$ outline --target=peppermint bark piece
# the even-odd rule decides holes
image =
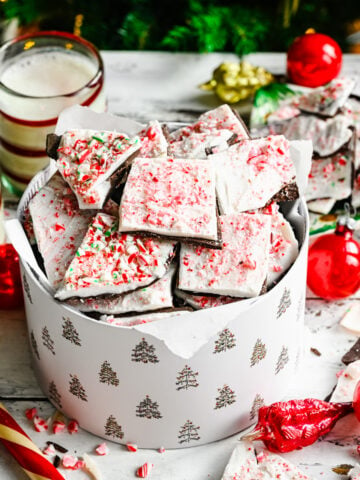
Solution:
[[[314,213],[323,214],[321,215],[327,214],[331,211],[334,206],[336,202],[336,200],[331,198],[323,198],[319,199],[313,200],[307,202],[307,204],[309,211]]]
[[[340,152],[334,156],[321,159],[314,159],[312,162],[305,197],[307,201],[322,198],[331,198],[335,200],[339,200],[347,198],[351,195],[352,188],[353,154],[349,152]]]
[[[199,293],[205,293],[237,297],[255,297],[261,293],[268,273],[270,243],[271,219],[269,215],[255,214],[232,214],[219,217],[223,241],[223,250],[210,249],[203,247],[182,244],[180,254],[180,264],[178,289]]]
[[[272,200],[276,201],[293,200],[299,196],[296,184],[296,170],[290,155],[290,148],[289,143],[283,135],[252,140],[245,140],[233,145],[227,151],[208,156],[215,170],[216,182],[216,188],[220,211],[223,214],[237,213],[262,208]]]
[[[57,166],[64,179],[75,193],[81,209],[101,208],[111,188],[110,177],[127,165],[140,149],[140,141],[138,137],[129,138],[126,134],[114,132],[89,130],[84,129],[65,132],[61,137],[57,151]]]
[[[257,454],[258,470],[265,475],[258,478],[270,479],[285,480],[311,480],[311,478],[306,475],[302,472],[294,465],[280,456],[269,452],[264,450]]]
[[[253,445],[249,442],[242,441],[237,444],[232,453],[221,480],[258,480],[264,478],[258,471],[257,461]]]
[[[214,131],[219,130],[227,130],[236,135],[236,140],[245,139],[249,138],[249,134],[245,125],[239,115],[226,104],[225,104],[217,108],[204,113],[199,118],[197,122],[189,126],[183,127],[170,134],[171,141],[180,141],[194,133],[201,133],[209,135],[213,134]]]
[[[162,312],[158,312],[146,313],[139,315],[127,316],[115,317],[111,315],[104,315],[100,317],[101,321],[117,326],[126,326],[128,327],[151,322],[155,321],[179,316],[184,314],[189,313],[190,309],[173,309],[172,311]]]
[[[355,86],[356,82],[353,78],[347,77],[340,77],[333,80],[327,84],[318,88],[314,89],[300,97],[298,105],[300,110],[324,116],[333,117],[343,107]]]
[[[360,359],[347,365],[347,367],[343,370],[337,374],[338,380],[336,387],[331,396],[330,401],[333,402],[352,402],[355,389],[357,384],[360,379]]]
[[[91,210],[83,211],[79,210],[77,200],[71,189],[57,172],[51,178],[46,185],[42,187],[29,203],[29,209],[32,220],[32,223],[39,251],[44,261],[44,265],[47,276],[52,287],[56,289],[60,286],[66,271],[84,237],[92,218],[96,213]]]
[[[121,294],[148,285],[165,274],[174,253],[175,242],[148,238],[119,233],[117,219],[107,214],[98,213],[92,222],[65,275],[63,285],[55,295],[58,299],[63,300],[72,297],[87,297],[108,294]]]
[[[69,299],[66,303],[77,308],[83,312],[97,312],[109,315],[122,314],[130,312],[141,312],[157,310],[173,307],[173,301],[171,287],[176,270],[176,266],[170,265],[169,269],[164,276],[150,285],[124,295],[110,296],[106,298],[102,297],[76,298]]]
[[[267,286],[269,287],[275,283],[287,271],[297,258],[299,250],[297,239],[295,237],[294,232],[289,222],[287,221],[279,210],[279,206],[274,203],[262,210],[262,213],[271,216],[271,240],[269,256],[269,266],[267,278]]]
[[[158,121],[150,121],[148,125],[138,134],[141,142],[141,146],[139,156],[146,158],[159,157],[163,157],[167,156],[168,143],[163,131],[162,127]]]
[[[215,178],[212,166],[207,160],[191,160],[167,158],[158,158],[148,159],[138,158],[134,161],[127,179],[120,205],[119,222],[119,231],[124,232],[138,233],[175,238],[204,244],[210,246],[221,248],[221,242],[218,235],[217,212],[215,189]]]
[[[283,135],[290,140],[312,140],[314,153],[321,157],[326,157],[332,155],[349,142],[353,135],[352,126],[352,121],[344,115],[340,115],[324,120],[312,115],[301,115],[292,119],[281,126]]]
[[[216,153],[227,149],[234,138],[233,133],[229,130],[215,130],[214,132],[208,133],[193,133],[186,137],[178,141],[171,142],[168,149],[168,155],[177,158],[191,158],[206,159],[209,153]]]
[[[183,300],[189,305],[195,309],[211,308],[223,305],[234,302],[240,300],[231,297],[225,296],[196,295],[190,293],[179,289],[175,289],[175,295]]]
[[[342,109],[342,113],[343,112],[345,116],[350,117],[351,120],[353,125],[355,126],[357,137],[360,137],[360,102],[359,98],[350,97],[345,104]]]

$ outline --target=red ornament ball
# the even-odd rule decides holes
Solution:
[[[353,229],[343,224],[339,223],[334,233],[324,235],[316,239],[312,244],[309,249],[307,282],[309,287],[316,295],[327,300],[333,300],[347,297],[356,292],[360,287],[360,245],[353,237]]]
[[[296,38],[288,50],[287,59],[287,74],[291,81],[296,84],[308,87],[317,87],[326,84],[338,75],[341,69],[342,63],[342,52],[337,42],[330,37],[326,35],[318,33],[309,33]]]

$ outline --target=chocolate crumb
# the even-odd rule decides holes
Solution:
[[[346,365],[347,365],[355,361],[360,359],[360,338],[359,338],[347,353],[345,353],[341,360]]]
[[[51,441],[47,441],[46,444],[49,445],[53,445],[54,449],[61,453],[66,453],[69,451],[66,448],[56,443]]]
[[[332,471],[337,474],[340,475],[348,475],[349,471],[353,468],[353,465],[347,464],[341,464],[332,468]]]
[[[321,356],[321,353],[317,348],[311,347],[310,350],[313,354],[317,356]]]
[[[60,456],[56,455],[53,461],[53,464],[55,468],[58,468],[60,464],[61,459]]]

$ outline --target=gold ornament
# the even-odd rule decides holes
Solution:
[[[273,75],[262,67],[253,66],[249,62],[243,61],[239,63],[229,62],[222,63],[215,69],[211,80],[198,87],[204,90],[213,91],[221,100],[227,103],[233,104],[253,96],[256,91],[261,87],[269,84],[274,81]]]

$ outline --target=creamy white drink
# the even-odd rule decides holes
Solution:
[[[17,49],[16,54],[10,56],[6,54],[0,60],[0,142],[0,163],[3,170],[3,179],[8,186],[9,182],[18,192],[24,189],[27,183],[36,172],[47,165],[49,160],[45,152],[46,135],[54,130],[57,116],[63,109],[74,104],[80,104],[88,106],[96,111],[101,112],[105,110],[105,96],[104,92],[102,63],[96,49],[77,37],[68,34],[51,36],[40,34],[39,39],[36,35],[22,40],[23,49]],[[14,49],[14,42],[9,46]],[[5,45],[0,51],[4,53]]]

